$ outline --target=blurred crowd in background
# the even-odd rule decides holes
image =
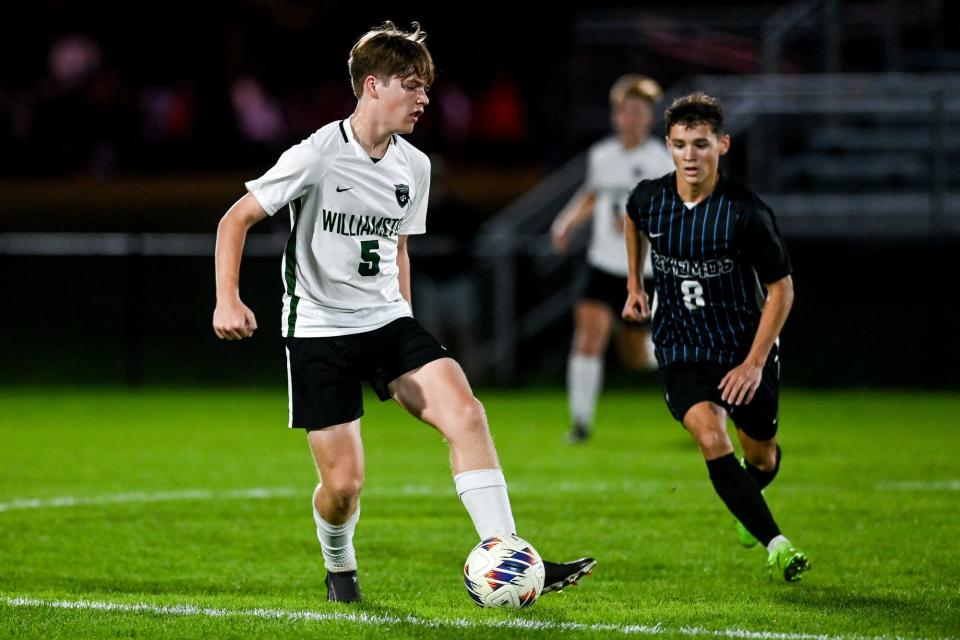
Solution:
[[[386,18],[405,25],[420,19],[439,68],[430,114],[420,124],[412,140],[426,151],[443,155],[449,163],[555,164],[605,130],[605,88],[624,71],[644,72],[667,86],[696,72],[747,73],[759,71],[763,22],[785,3],[741,2],[731,6],[598,3],[587,9],[571,6],[527,15],[508,5],[484,4],[482,13],[469,15],[410,7],[355,6],[305,0],[250,0],[210,4],[202,9],[181,0],[159,4],[42,0],[11,8],[0,53],[5,61],[0,77],[0,174],[7,176],[82,174],[105,177],[141,172],[228,171],[262,166],[277,153],[324,124],[350,113],[354,104],[346,69],[346,54],[357,35]],[[839,3],[845,25],[843,71],[877,71],[890,67],[875,42],[892,10],[899,24],[898,43],[905,51],[919,41],[926,52],[949,51],[960,32],[960,11],[955,4],[937,0]],[[782,68],[791,72],[820,71],[823,65],[813,29],[784,52]],[[635,45],[628,54],[611,55],[602,43],[624,38],[608,31],[616,24],[629,25]]]
[[[151,172],[227,171],[262,166],[282,150],[328,122],[349,115],[354,105],[345,59],[354,38],[388,16],[405,26],[410,20],[374,11],[348,17],[343,9],[324,8],[321,2],[236,2],[200,17],[187,3],[114,7],[65,2],[40,2],[20,21],[31,33],[13,34],[17,45],[5,44],[7,62],[0,78],[0,172],[7,176],[89,175],[102,177]],[[449,158],[512,164],[537,161],[544,153],[538,142],[545,133],[537,99],[548,94],[534,78],[550,76],[532,69],[533,61],[523,58],[522,43],[510,42],[509,56],[502,56],[504,31],[497,25],[471,27],[487,34],[460,42],[465,26],[451,21],[422,19],[438,63],[438,80],[431,93],[431,113],[418,128],[414,141],[423,149]],[[457,47],[456,59],[473,58],[471,65],[454,64],[448,46]],[[566,53],[559,47],[555,58],[561,63]],[[488,49],[463,51],[461,45]],[[537,47],[550,45],[539,37]]]

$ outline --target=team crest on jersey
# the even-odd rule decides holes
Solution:
[[[409,186],[404,184],[395,185],[395,193],[397,201],[400,207],[404,207],[408,204],[409,200]]]

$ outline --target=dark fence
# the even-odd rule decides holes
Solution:
[[[0,255],[0,336],[0,384],[157,384],[284,383],[285,365],[279,329],[281,285],[279,253],[270,257],[251,255],[244,259],[241,281],[243,299],[256,313],[260,328],[254,339],[237,342],[218,341],[210,329],[214,300],[213,257],[166,257],[146,255],[68,256]],[[782,338],[784,384],[823,387],[868,386],[931,388],[960,388],[960,300],[954,275],[960,240],[892,241],[788,241],[795,267],[796,303]],[[519,381],[562,384],[572,325],[566,316],[518,347]],[[479,283],[481,313],[488,313],[497,294],[492,282]],[[489,370],[468,372],[491,385],[498,382]],[[635,379],[612,368],[610,383]],[[479,317],[476,331],[487,332],[490,323]],[[429,329],[438,319],[422,316],[421,320]]]

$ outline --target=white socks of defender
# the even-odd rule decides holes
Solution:
[[[772,552],[774,548],[782,542],[790,542],[786,537],[782,535],[778,535],[769,542],[767,546],[768,552]]]
[[[336,525],[326,522],[320,515],[314,506],[313,513],[317,528],[317,537],[320,543],[325,566],[329,571],[336,572],[355,571],[357,567],[353,538],[354,533],[360,514],[360,506],[358,502],[356,511],[342,524]]]
[[[597,400],[603,380],[603,358],[599,356],[586,356],[573,351],[568,359],[567,378],[569,409],[573,423],[590,427],[593,421]]]
[[[516,530],[503,473],[498,469],[483,469],[457,474],[454,479],[457,492],[469,514],[481,539],[501,534],[514,534]],[[337,525],[326,522],[314,507],[313,512],[325,565],[328,571],[340,572],[357,570],[353,536],[360,514],[359,502],[357,509],[343,524]]]
[[[504,475],[500,469],[484,469],[463,472],[455,475],[454,480],[457,492],[470,516],[481,540],[496,535],[516,533]]]

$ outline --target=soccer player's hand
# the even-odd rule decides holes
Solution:
[[[213,328],[215,333],[219,338],[229,340],[237,340],[252,336],[257,327],[257,323],[253,312],[238,299],[229,303],[218,302],[213,317]]]
[[[565,253],[569,245],[570,240],[571,230],[568,225],[554,223],[551,227],[550,231],[551,235],[551,241],[554,248],[558,253]]]
[[[735,406],[743,404],[749,404],[752,400],[756,390],[760,385],[763,369],[748,362],[744,362],[728,372],[721,381],[718,387],[721,392],[721,397],[723,401]]]
[[[628,292],[628,297],[622,312],[622,316],[625,320],[639,322],[644,322],[650,317],[649,298],[645,291],[642,290],[638,292]]]

